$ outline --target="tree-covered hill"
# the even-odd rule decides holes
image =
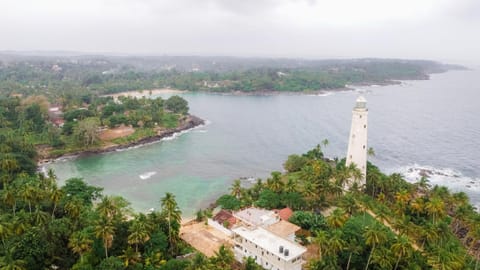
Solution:
[[[84,95],[114,93],[130,90],[165,88],[173,88],[182,90],[222,92],[237,91],[247,92],[270,91],[290,91],[299,92],[345,88],[349,84],[380,84],[391,83],[395,80],[418,79],[428,79],[429,74],[459,67],[430,61],[418,60],[376,59],[322,60],[218,57],[161,56],[153,57],[87,56],[23,56],[2,53],[0,57],[0,95],[20,94],[25,95],[47,94],[53,98],[65,97],[78,98]]]

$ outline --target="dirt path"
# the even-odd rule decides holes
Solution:
[[[387,220],[382,220],[372,211],[368,208],[367,208],[362,205],[360,205],[362,209],[368,213],[370,215],[383,224],[387,227],[398,236],[401,234],[399,231],[394,228],[393,227]],[[412,248],[416,251],[418,251],[423,252],[423,248],[422,250],[416,243],[411,241],[410,236],[409,238],[409,242]]]

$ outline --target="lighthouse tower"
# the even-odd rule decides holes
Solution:
[[[347,154],[346,163],[347,166],[354,163],[361,172],[362,176],[359,183],[359,186],[362,186],[366,184],[366,177],[367,155],[367,120],[368,110],[366,107],[366,100],[362,95],[356,99],[356,104],[352,112],[352,121]]]

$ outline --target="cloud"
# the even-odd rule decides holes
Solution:
[[[0,5],[0,32],[2,36],[0,50],[67,50],[97,52],[222,55],[304,57],[393,57],[451,59],[461,59],[480,58],[476,48],[480,47],[480,41],[477,33],[480,28],[480,0],[334,0],[177,0],[173,1],[159,0],[1,0]]]

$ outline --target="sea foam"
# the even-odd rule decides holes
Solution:
[[[158,173],[154,171],[149,171],[151,172],[147,172],[139,175],[139,178],[143,180],[149,179],[150,178],[154,175]]]

